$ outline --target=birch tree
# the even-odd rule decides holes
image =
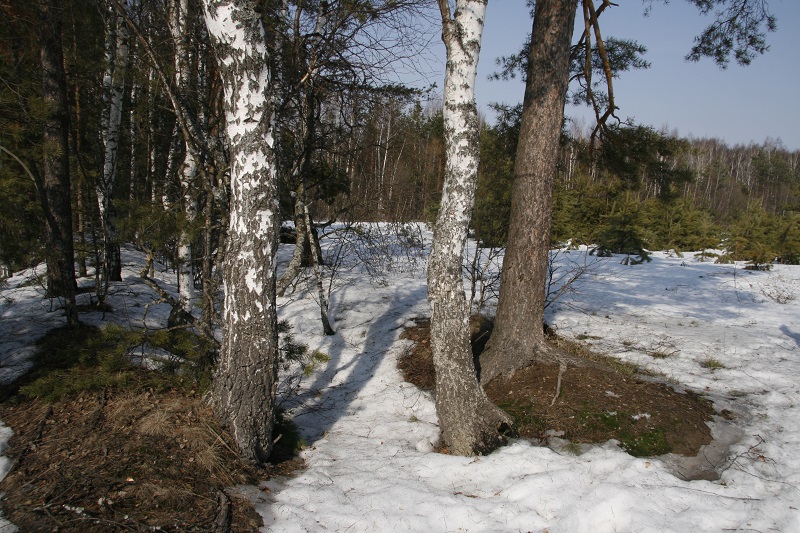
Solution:
[[[447,53],[443,108],[446,158],[445,178],[440,209],[437,217],[428,270],[429,302],[431,310],[431,344],[436,375],[436,409],[444,439],[451,452],[460,456],[488,453],[501,444],[514,425],[512,420],[489,401],[478,381],[469,339],[469,312],[464,291],[462,272],[462,258],[476,190],[479,147],[479,126],[474,91],[487,0],[458,0],[453,14],[447,0],[438,0],[443,23],[442,36]]]
[[[272,446],[271,434],[274,420],[278,341],[275,299],[275,259],[279,223],[274,155],[272,91],[266,32],[253,2],[246,0],[203,0],[206,23],[218,60],[224,91],[225,125],[230,157],[230,213],[223,278],[224,290],[224,338],[213,386],[215,413],[232,432],[243,457],[255,463],[263,463],[268,459]]]
[[[104,243],[100,279],[104,286],[98,288],[98,294],[104,299],[108,281],[121,281],[121,270],[120,251],[117,236],[113,198],[117,175],[121,133],[125,80],[129,59],[128,36],[127,27],[122,17],[116,15],[114,10],[110,5],[107,11],[106,30],[106,67],[103,79],[104,110],[101,120],[101,133],[104,152],[102,174],[95,188],[97,197]]]
[[[190,80],[192,73],[189,45],[190,32],[189,17],[189,0],[173,0],[171,8],[170,26],[175,48],[175,84],[178,95],[184,102],[188,102],[190,93]],[[192,234],[185,223],[181,228],[177,251],[179,304],[185,312],[191,313],[192,300],[195,295],[192,265]],[[195,221],[197,214],[197,204],[193,190],[198,172],[198,158],[188,139],[184,139],[184,158],[180,176],[181,201],[187,225]]]

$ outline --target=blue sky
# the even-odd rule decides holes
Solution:
[[[673,0],[668,4],[656,1],[649,16],[643,16],[644,6],[641,0],[617,0],[619,7],[612,8],[601,16],[603,37],[612,36],[637,40],[649,49],[645,57],[652,65],[648,70],[626,73],[615,81],[615,91],[620,118],[633,117],[637,122],[658,128],[666,127],[684,137],[715,137],[732,144],[763,143],[767,138],[780,139],[787,149],[800,150],[800,57],[797,53],[796,27],[800,22],[800,0],[769,0],[770,11],[778,17],[778,30],[768,36],[769,52],[756,58],[748,68],[732,63],[727,70],[721,70],[709,59],[694,63],[683,60],[696,36],[707,26],[708,20],[701,17],[696,8],[681,0]],[[525,0],[489,0],[476,96],[480,107],[493,117],[487,109],[488,102],[516,103],[522,100],[523,83],[488,81],[487,76],[495,69],[494,58],[517,52],[532,26]],[[567,107],[567,116],[584,117],[584,124],[589,127],[591,114],[587,109]]]

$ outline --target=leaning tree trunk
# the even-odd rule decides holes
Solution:
[[[479,384],[471,350],[469,334],[469,311],[467,307],[462,274],[462,258],[476,189],[479,146],[479,128],[474,89],[486,4],[486,0],[458,0],[455,13],[451,17],[448,0],[439,0],[443,23],[442,37],[447,50],[447,59],[444,94],[444,125],[447,164],[441,204],[434,231],[434,239],[428,267],[428,287],[431,312],[431,343],[436,374],[436,409],[444,439],[452,454],[465,455],[488,453],[502,443],[506,434],[513,426],[511,419],[489,401]]]
[[[69,123],[66,77],[64,70],[60,12],[53,0],[40,3],[40,18],[42,23],[40,57],[42,70],[43,98],[48,107],[48,116],[44,121],[43,144],[43,177],[41,190],[42,202],[46,219],[45,229],[47,237],[47,292],[50,297],[63,297],[68,327],[75,327],[79,324],[75,298],[76,281],[75,277],[68,147]]]
[[[275,299],[275,259],[279,221],[272,127],[271,84],[265,31],[259,15],[249,0],[204,0],[206,24],[217,56],[225,95],[226,135],[229,142],[231,167],[230,214],[224,270],[224,339],[213,386],[215,413],[231,431],[243,457],[257,464],[267,461],[272,445],[271,435],[274,421],[278,339]]]
[[[557,357],[544,339],[543,322],[554,181],[556,174],[560,135],[569,76],[569,57],[577,0],[536,0],[521,128],[514,171],[515,176],[512,192],[511,218],[501,278],[501,286],[494,331],[481,358],[481,381],[485,384],[499,376],[508,377],[517,370],[538,361],[554,361]]]

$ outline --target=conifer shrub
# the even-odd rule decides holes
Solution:
[[[207,340],[187,330],[179,333],[162,330],[151,332],[135,329],[127,329],[117,325],[110,325],[100,328],[84,326],[76,330],[57,329],[50,332],[38,342],[33,371],[20,382],[19,391],[21,395],[31,398],[37,397],[50,403],[65,397],[72,397],[86,391],[96,391],[108,388],[139,390],[163,390],[178,389],[202,393],[210,386],[214,348]],[[144,345],[159,349],[170,356],[166,358],[136,355]]]
[[[608,217],[598,238],[598,246],[595,253],[599,256],[607,257],[613,254],[625,254],[622,264],[631,265],[640,264],[651,259],[646,247],[645,239],[642,234],[641,213],[637,205],[628,198],[621,206]]]

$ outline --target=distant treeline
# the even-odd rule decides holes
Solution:
[[[553,244],[567,242],[599,245],[604,252],[638,253],[647,249],[674,249],[678,251],[724,249],[722,260],[748,260],[759,266],[776,260],[796,264],[800,258],[800,150],[788,151],[779,141],[768,140],[762,144],[730,146],[718,139],[685,139],[641,125],[625,124],[610,128],[593,146],[585,136],[563,132],[558,176],[554,176]],[[444,166],[442,121],[438,108],[406,107],[396,100],[379,103],[368,116],[372,118],[363,133],[360,153],[354,156],[349,190],[336,201],[348,203],[347,216],[362,220],[431,220],[437,208]],[[483,126],[477,203],[472,226],[477,237],[487,245],[503,245],[509,218],[511,189],[518,134],[519,109],[500,108],[496,124]],[[333,215],[333,209],[320,205],[322,214]]]

